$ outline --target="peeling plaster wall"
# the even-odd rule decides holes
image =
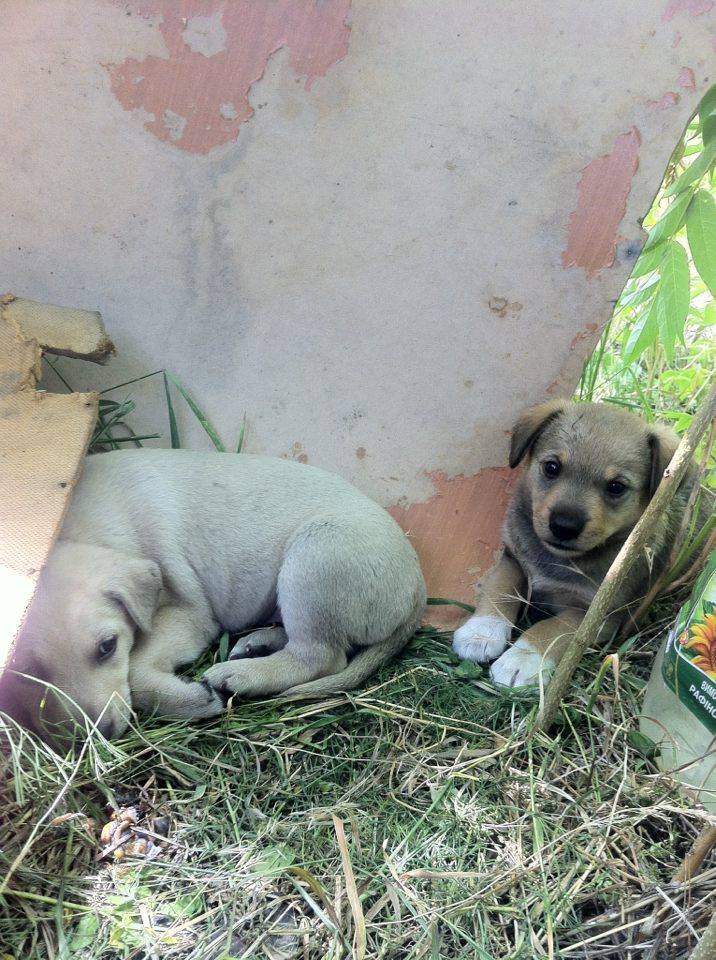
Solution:
[[[292,457],[337,470],[390,508],[413,537],[424,561],[431,592],[469,600],[471,581],[491,560],[511,479],[504,469],[508,429],[518,409],[548,395],[569,394],[643,242],[640,227],[677,138],[714,74],[716,14],[711,0],[609,0],[581,5],[565,0],[506,0],[498,6],[474,0],[271,0],[4,0],[3,19],[1,175],[6,186],[0,260],[5,287],[25,296],[101,310],[120,352],[108,369],[90,373],[66,361],[63,368],[75,388],[102,388],[165,366],[185,383],[231,445],[246,415],[248,450]],[[140,409],[139,427],[166,429],[162,391],[152,382],[131,389]],[[190,444],[207,445],[189,416],[181,423]]]

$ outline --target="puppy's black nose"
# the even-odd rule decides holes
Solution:
[[[551,532],[555,538],[561,541],[567,541],[577,538],[584,528],[586,524],[586,516],[579,510],[571,508],[562,508],[553,510],[550,515],[549,526]]]

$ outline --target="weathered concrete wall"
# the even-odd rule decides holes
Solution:
[[[576,4],[570,0],[505,0],[501,4],[460,0],[113,0],[4,0],[0,174],[6,186],[0,266],[8,288],[34,298],[101,310],[120,352],[109,368],[95,372],[64,366],[76,387],[106,387],[165,365],[186,384],[231,444],[246,414],[249,451],[288,455],[337,470],[394,510],[420,547],[432,593],[469,598],[471,581],[492,556],[510,481],[504,467],[507,431],[518,409],[547,395],[569,391],[639,251],[640,226],[673,147],[713,73],[716,14],[712,0],[615,0]],[[166,428],[159,384],[136,390],[142,426]],[[186,420],[192,444],[206,443]]]

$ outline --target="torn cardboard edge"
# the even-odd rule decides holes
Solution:
[[[0,297],[0,473],[3,482],[0,503],[0,675],[7,665],[37,585],[38,578],[59,533],[97,419],[98,394],[54,394],[36,389],[41,377],[42,352],[86,359],[103,364],[114,351],[98,313],[51,305],[7,295]]]

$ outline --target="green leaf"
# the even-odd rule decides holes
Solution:
[[[702,99],[699,109],[699,126],[703,141],[704,147],[711,146],[716,140],[716,85],[713,85],[707,92]]]
[[[177,919],[190,919],[200,913],[204,907],[203,899],[200,893],[189,893],[179,895],[173,899],[162,902],[161,906],[163,911],[168,916]]]
[[[695,266],[713,296],[716,296],[716,203],[711,195],[705,190],[698,190],[694,196],[687,215],[687,238]]]
[[[657,749],[655,742],[648,737],[635,730],[632,730],[627,733],[627,740],[636,751],[647,758],[651,758],[656,755]]]
[[[173,449],[177,449],[181,447],[181,442],[176,418],[171,397],[168,378],[166,372],[163,372],[163,380],[165,392],[170,429],[171,445]]]
[[[703,319],[702,326],[707,327],[716,324],[716,302],[710,301],[705,307],[703,311]]]
[[[176,378],[172,375],[168,374],[170,380],[183,397],[218,451],[225,452],[225,448],[216,431],[206,415],[201,410],[188,392]]]
[[[295,862],[295,856],[289,848],[278,845],[266,848],[261,858],[252,868],[252,872],[259,876],[269,876],[282,873]]]
[[[690,280],[688,258],[685,250],[679,242],[669,241],[660,268],[660,282],[655,301],[660,336],[669,362],[673,362],[674,348],[677,336],[683,340],[683,330],[690,303]]]
[[[69,943],[69,947],[72,953],[79,956],[86,956],[85,952],[96,940],[100,925],[99,917],[95,914],[87,913],[83,915],[73,933]]]
[[[671,185],[665,192],[663,196],[668,197],[680,193],[693,182],[701,180],[709,170],[716,158],[716,140],[713,140],[706,146],[702,150],[700,155]]]
[[[652,302],[649,308],[635,324],[631,330],[629,338],[624,351],[624,359],[628,362],[632,362],[657,340],[659,330],[656,303]]]
[[[651,229],[643,251],[651,250],[659,243],[673,236],[681,226],[692,195],[691,191],[686,190],[675,198]]]
[[[654,245],[647,251],[646,246],[638,258],[631,275],[631,279],[635,279],[645,275],[657,269],[665,250],[665,244]]]
[[[464,660],[455,667],[452,672],[454,676],[467,679],[480,679],[483,675],[483,670],[480,665],[472,661]]]
[[[647,284],[631,293],[622,294],[617,305],[617,309],[621,309],[626,308],[633,309],[637,306],[652,298],[658,287],[659,281],[658,277],[652,280]]]
[[[711,115],[716,114],[716,85],[714,83],[704,95],[700,103],[698,112],[699,114],[699,127],[702,128],[705,120]]]

